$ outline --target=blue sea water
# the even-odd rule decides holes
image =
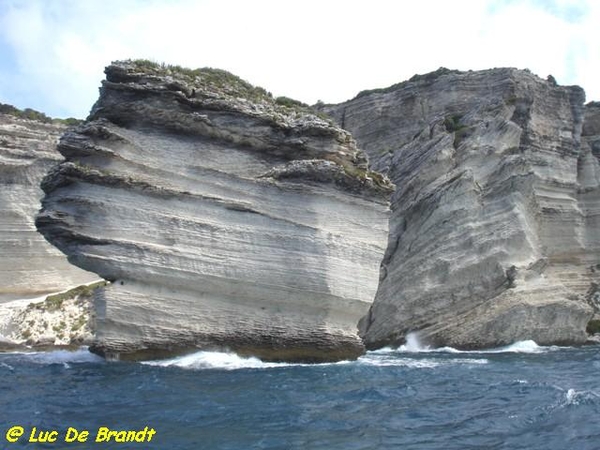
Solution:
[[[241,358],[234,354],[205,352],[152,363],[106,362],[82,349],[76,352],[18,353],[0,354],[0,448],[97,449],[345,449],[489,449],[600,450],[600,347],[565,348],[541,347],[530,341],[487,352],[459,352],[450,348],[434,350],[406,347],[371,352],[356,361],[320,365],[276,364]],[[93,442],[99,426],[117,430],[141,430],[147,426],[157,431],[151,442],[139,443]],[[38,430],[57,430],[59,439],[53,443],[27,443],[32,427]],[[69,427],[91,432],[87,443],[65,443],[63,437]],[[6,441],[6,432],[13,426],[23,426],[25,434],[14,444]]]

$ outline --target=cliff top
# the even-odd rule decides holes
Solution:
[[[403,88],[410,84],[418,84],[425,85],[430,84],[445,76],[490,76],[494,74],[502,74],[514,77],[526,77],[537,81],[550,83],[555,86],[558,84],[552,75],[548,75],[545,80],[533,73],[528,69],[520,69],[509,67],[495,68],[480,70],[473,70],[463,71],[450,69],[441,67],[436,70],[425,74],[416,74],[407,80],[385,87],[360,91],[351,101],[370,94],[392,92]]]
[[[325,126],[335,126],[328,116],[313,109],[305,103],[283,96],[275,97],[264,88],[256,86],[225,70],[207,67],[193,69],[180,66],[154,62],[146,59],[113,61],[105,70],[107,82],[118,83],[135,83],[149,87],[162,85],[166,90],[180,91],[188,97],[197,99],[219,101],[227,103],[220,105],[247,113],[256,114],[267,114],[296,117],[301,116]]]
[[[296,161],[327,160],[344,170],[342,176],[336,178],[336,183],[343,185],[352,184],[353,191],[378,191],[386,197],[394,186],[384,177],[369,170],[366,154],[358,148],[350,133],[335,124],[331,118],[298,101],[285,97],[276,97],[261,87],[256,87],[225,70],[210,68],[191,69],[144,60],[113,61],[105,70],[106,78],[102,83],[100,96],[87,120],[106,119],[120,126],[151,126],[154,130],[162,128],[180,133],[224,140],[236,145],[246,146],[291,162]],[[330,179],[333,172],[330,165],[303,163],[270,173],[274,177],[285,178],[308,177],[315,180]]]
[[[36,121],[49,124],[60,124],[69,126],[73,126],[82,123],[82,120],[70,117],[65,119],[55,118],[50,117],[43,113],[30,108],[26,108],[22,110],[10,104],[0,103],[0,113],[12,116],[17,118]]]

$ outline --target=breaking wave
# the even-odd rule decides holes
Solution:
[[[243,357],[236,354],[228,352],[206,351],[199,351],[194,353],[165,360],[146,361],[141,364],[164,367],[177,367],[185,369],[220,369],[225,370],[252,369],[273,368],[290,366],[299,364],[265,362],[255,357]]]
[[[272,369],[290,367],[315,367],[315,364],[266,362],[254,357],[243,357],[231,352],[199,351],[188,355],[162,360],[146,361],[141,364],[162,367],[176,367],[184,369],[199,370],[215,369],[224,370],[255,369]],[[322,363],[317,366],[346,365],[353,365],[383,367],[391,366],[413,368],[433,368],[444,365],[457,364],[470,364],[474,365],[487,364],[489,360],[481,358],[455,358],[443,360],[432,358],[418,358],[402,357],[394,350],[368,352],[355,361],[343,361],[332,363]]]
[[[488,364],[488,360],[484,358],[449,358],[445,359],[437,358],[422,358],[400,357],[398,353],[391,353],[387,356],[381,353],[372,353],[370,352],[357,360],[357,364],[368,365],[379,367],[403,367],[419,369],[436,368],[436,367],[454,365],[479,365]]]
[[[527,340],[523,341],[519,341],[507,346],[501,347],[496,349],[484,350],[478,352],[485,353],[543,353],[559,348],[554,346],[550,347],[539,346],[535,341],[531,340]]]
[[[600,404],[600,394],[597,393],[591,390],[583,390],[579,391],[571,388],[569,388],[566,392],[564,396],[564,405],[577,405],[591,403]]]
[[[321,366],[332,365],[350,365],[354,364],[362,366],[385,367],[393,366],[422,369],[453,365],[478,365],[487,364],[489,360],[478,355],[506,353],[515,353],[538,354],[560,349],[561,347],[548,347],[540,346],[531,340],[517,342],[508,346],[487,350],[467,351],[459,350],[451,347],[433,348],[423,345],[416,334],[408,334],[406,344],[396,348],[388,347],[368,352],[355,361],[344,361],[320,364]],[[244,357],[232,352],[198,351],[194,353],[163,360],[145,361],[140,364],[161,367],[176,367],[184,369],[199,370],[213,369],[224,370],[255,369],[273,369],[289,367],[314,366],[314,364],[267,362],[255,357]],[[13,358],[39,364],[62,364],[68,367],[72,363],[97,363],[104,362],[103,358],[89,352],[86,346],[74,351],[62,350],[31,352],[15,352],[8,354]],[[7,370],[10,366],[10,360],[6,360],[1,366]],[[435,357],[435,353],[449,354],[444,358]],[[425,355],[431,353],[431,358]]]
[[[461,350],[451,347],[432,347],[421,343],[418,337],[417,333],[409,333],[406,337],[406,343],[397,348],[386,347],[369,353],[381,354],[394,353],[440,353],[440,352],[461,354],[486,354],[509,353],[523,353],[536,354],[563,349],[569,347],[549,346],[541,346],[532,340],[519,341],[509,345],[501,347],[481,350]]]

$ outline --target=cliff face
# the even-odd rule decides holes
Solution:
[[[581,186],[579,199],[584,203],[587,213],[587,221],[590,227],[594,227],[596,231],[600,230],[600,195],[598,194],[600,182],[600,171],[597,161],[600,161],[600,102],[591,102],[586,105],[582,135],[582,155],[580,168],[581,174],[579,178]],[[597,276],[587,292],[587,298],[594,309],[595,314],[593,318],[594,323],[588,324],[588,331],[598,333],[600,329],[600,284]],[[598,256],[596,264],[591,266],[590,270],[600,276],[600,236],[594,232],[595,240],[592,247]]]
[[[60,134],[66,130],[65,126],[18,118],[11,115],[0,113],[0,248],[0,303],[5,303],[11,300],[33,298],[44,294],[63,290],[71,286],[89,282],[97,277],[69,264],[66,258],[60,251],[50,244],[37,232],[34,222],[43,193],[39,186],[42,179],[51,167],[63,159],[55,148]]]
[[[600,190],[598,105],[583,107],[584,93],[579,87],[561,87],[521,70],[503,69],[464,73],[444,69],[386,89],[360,93],[353,101],[323,107],[368,152],[374,169],[387,173],[397,187],[392,199],[389,243],[383,262],[380,286],[370,312],[361,320],[361,332],[368,348],[402,342],[408,332],[416,332],[428,344],[470,348],[502,345],[530,338],[541,344],[583,342],[586,338],[585,327],[593,312],[592,304],[597,301],[600,263]]]
[[[387,240],[388,197],[392,187],[382,176],[367,170],[366,159],[347,132],[298,105],[287,106],[226,72],[209,69],[192,71],[130,60],[108,66],[100,97],[85,124],[65,134],[58,148],[67,159],[45,179],[43,209],[37,220],[38,229],[75,264],[113,282],[95,292],[97,337],[93,349],[102,354],[130,358],[147,357],[194,348],[226,348],[271,359],[324,361],[355,357],[364,350],[355,325],[367,311],[376,291],[380,263]]]

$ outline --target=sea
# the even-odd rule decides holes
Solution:
[[[0,448],[91,449],[205,449],[209,450],[286,449],[364,450],[369,449],[489,449],[600,450],[600,346],[542,347],[529,340],[489,351],[464,352],[450,348],[430,349],[410,340],[405,346],[370,352],[355,361],[313,365],[270,363],[229,353],[200,352],[167,360],[138,363],[105,361],[82,348],[76,351],[0,353]]]

